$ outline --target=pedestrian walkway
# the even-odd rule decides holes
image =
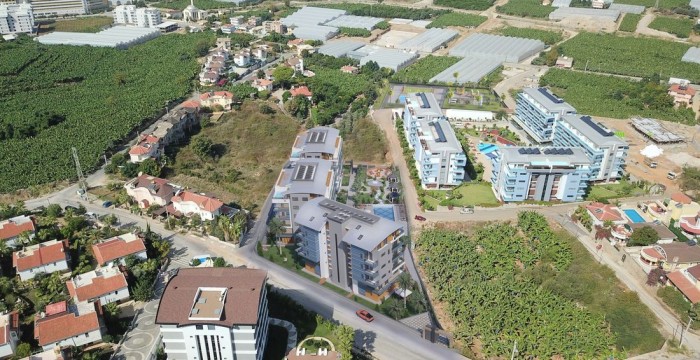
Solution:
[[[296,347],[297,341],[297,331],[294,325],[290,322],[283,320],[275,318],[269,317],[269,324],[282,327],[287,330],[288,337],[287,346],[285,354],[289,352]]]

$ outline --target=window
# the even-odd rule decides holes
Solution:
[[[196,330],[203,330],[203,325],[196,325]]]
[[[297,197],[292,197],[292,201],[297,201],[300,199]]]
[[[306,201],[305,202],[309,200],[309,198],[307,197],[302,197],[302,201]]]
[[[207,325],[207,329],[210,330],[215,330],[215,326],[213,325]]]
[[[294,211],[295,210],[298,210],[299,208],[299,206],[293,206]]]

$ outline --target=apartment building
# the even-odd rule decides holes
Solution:
[[[335,181],[336,173],[333,162],[329,160],[311,158],[291,159],[281,171],[275,185],[272,201],[272,217],[279,219],[283,225],[283,231],[279,236],[282,241],[290,241],[296,229],[294,221],[296,215],[303,204],[314,198],[321,197],[335,199],[338,189],[337,182]]]
[[[34,17],[64,16],[62,15],[83,15],[89,13],[89,6],[87,0],[31,0],[31,4],[34,12]]]
[[[68,306],[65,301],[60,303],[47,305],[47,311],[37,315],[34,327],[34,335],[39,345],[45,350],[52,350],[56,347],[62,347],[73,346],[77,347],[102,341],[102,329],[100,316],[96,311],[94,303],[85,303]],[[57,304],[61,310],[54,311],[50,311],[52,307],[56,307]]]
[[[297,236],[299,245],[298,252],[306,261],[306,269],[331,282],[377,302],[389,296],[394,287],[395,280],[402,271],[404,263],[401,238],[405,234],[403,227],[398,223],[326,198],[316,198],[303,205],[295,219],[298,231]]]
[[[121,273],[118,267],[109,267],[107,268],[102,268],[78,275],[66,282],[67,287],[69,294],[73,299],[75,303],[90,303],[98,301],[103,305],[128,299],[130,295],[127,282],[123,273]]]
[[[321,159],[331,161],[336,172],[335,177],[336,187],[339,186],[342,176],[343,154],[342,148],[344,140],[340,137],[339,130],[331,127],[320,126],[308,130],[298,135],[295,140],[290,157],[291,160],[302,159]]]
[[[405,134],[410,148],[414,150],[413,156],[423,188],[438,188],[459,186],[464,180],[467,158],[451,126],[447,120],[432,93],[416,93],[407,95],[405,108],[403,117]]]
[[[21,4],[10,4],[6,5],[0,4],[0,35],[22,33],[34,33],[34,13],[30,4],[23,3]]]
[[[234,95],[227,91],[213,91],[209,92],[206,92],[200,95],[200,102],[203,107],[213,108],[218,105],[224,110],[231,110],[234,99]]]
[[[68,263],[69,258],[68,253],[68,240],[61,241],[55,240],[45,242],[29,246],[19,251],[13,252],[12,263],[22,281],[33,279],[38,274],[43,273],[50,274],[54,272],[61,272],[70,270]]]
[[[98,266],[111,266],[116,264],[120,264],[124,265],[124,259],[129,256],[133,256],[143,261],[148,260],[145,244],[141,237],[132,233],[127,233],[100,241],[92,245],[93,254]]]
[[[133,145],[129,150],[130,161],[134,163],[139,163],[148,159],[159,159],[164,149],[160,138],[149,133],[148,135],[142,136],[137,144]]]
[[[139,27],[154,28],[162,22],[160,11],[154,8],[138,8],[134,5],[118,5],[113,11],[113,17],[116,24],[134,25]]]
[[[164,349],[169,360],[262,360],[265,348],[269,323],[266,288],[267,273],[263,270],[239,268],[182,268],[168,282],[160,300],[155,322],[159,325]]]
[[[287,33],[287,29],[286,25],[282,24],[282,22],[278,20],[274,20],[276,21],[264,21],[262,22],[263,28],[265,33],[269,33],[273,32],[281,34],[285,34]]]
[[[13,357],[18,344],[20,335],[19,324],[19,313],[16,311],[7,313],[7,312],[0,314],[0,358],[5,359]]]
[[[595,121],[589,116],[577,115],[564,115],[555,123],[552,145],[556,147],[580,147],[586,154],[591,162],[591,173],[589,181],[600,182],[616,181],[622,177],[626,158],[629,148],[628,143],[618,137],[609,129],[600,123]]]
[[[503,147],[499,152],[498,156],[492,159],[492,172],[491,183],[496,197],[505,202],[516,202],[528,200],[541,201],[553,201],[558,200],[564,202],[578,201],[582,200],[590,177],[591,162],[585,152],[580,148],[562,148],[546,147],[542,148],[530,147]]]
[[[521,126],[536,142],[541,143],[551,142],[553,136],[555,121],[559,120],[562,116],[576,114],[576,109],[553,94],[546,88],[525,88],[517,95],[515,114],[513,118],[515,122]]]

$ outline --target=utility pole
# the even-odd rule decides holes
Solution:
[[[684,333],[688,331],[693,320],[691,317],[689,317],[688,322],[685,328],[686,329],[682,329],[680,337],[679,346],[679,348],[683,346],[682,345],[684,340]]]
[[[73,158],[76,168],[78,179],[78,184],[80,191],[81,198],[85,198],[87,193],[87,183],[84,177],[77,152],[77,149],[74,147],[72,147],[72,154]]]
[[[514,341],[514,346],[512,352],[511,358],[509,359],[514,360],[516,355],[517,353],[518,355],[517,344],[517,340]]]

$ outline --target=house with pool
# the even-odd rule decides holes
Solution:
[[[602,226],[606,222],[611,222],[614,224],[624,224],[628,222],[627,219],[623,216],[621,211],[616,206],[608,204],[604,204],[599,202],[593,202],[593,203],[586,205],[586,209],[593,221],[594,225],[598,226]]]
[[[635,231],[647,226],[655,230],[659,237],[657,244],[667,244],[671,243],[677,239],[676,235],[664,225],[658,222],[653,222],[651,223],[627,223],[614,225],[611,229],[611,235],[615,240],[625,242],[630,238]]]

